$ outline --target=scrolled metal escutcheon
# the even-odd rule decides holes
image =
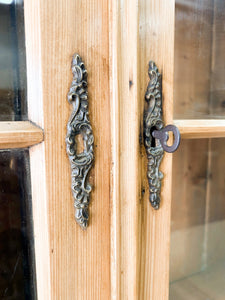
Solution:
[[[93,145],[94,139],[92,129],[89,118],[88,107],[87,78],[87,72],[81,58],[78,54],[74,54],[72,60],[72,66],[73,80],[68,95],[68,102],[73,105],[73,110],[67,125],[66,147],[71,167],[71,172],[72,182],[71,187],[74,200],[75,214],[75,219],[82,229],[86,229],[88,225],[89,213],[89,208],[91,185],[87,181],[87,177],[93,163],[94,157]],[[83,136],[84,149],[82,153],[78,153],[77,148],[77,144],[75,138],[78,134]]]
[[[148,161],[148,165],[147,174],[149,186],[149,198],[150,202],[154,209],[159,209],[160,203],[161,182],[163,178],[163,173],[159,169],[163,157],[164,151],[172,153],[178,148],[180,141],[180,134],[178,128],[173,125],[167,125],[164,129],[164,125],[162,111],[162,78],[155,63],[151,60],[149,63],[149,70],[148,70],[150,81],[148,85],[147,90],[145,96],[145,105],[143,123],[144,139],[144,143],[146,151]],[[169,137],[168,132],[172,130],[174,137],[174,141],[172,146],[168,146],[167,143]]]

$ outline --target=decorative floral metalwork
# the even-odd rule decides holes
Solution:
[[[74,54],[72,61],[72,66],[73,80],[68,95],[68,102],[73,105],[73,111],[67,125],[67,135],[66,139],[67,153],[70,161],[72,182],[71,188],[74,199],[75,215],[75,219],[82,229],[86,229],[88,225],[89,213],[89,208],[91,185],[87,182],[87,178],[89,171],[92,166],[94,158],[94,154],[93,147],[94,139],[91,125],[89,120],[88,107],[87,78],[87,72],[79,54]],[[82,135],[84,144],[84,150],[82,153],[78,153],[75,137],[80,134]]]
[[[156,130],[161,130],[164,125],[162,118],[162,102],[161,79],[161,75],[158,71],[158,69],[153,61],[149,61],[149,70],[148,70],[150,81],[147,88],[145,96],[145,101],[144,120],[143,124],[144,130],[144,143],[146,150],[148,161],[148,167],[147,174],[149,185],[149,199],[151,204],[155,209],[159,209],[160,199],[161,181],[163,177],[163,173],[159,169],[161,161],[163,157],[164,152],[163,148],[158,139],[152,138],[152,132]]]

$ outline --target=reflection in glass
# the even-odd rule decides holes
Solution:
[[[225,118],[225,0],[176,0],[175,19],[175,38],[174,59],[175,63],[174,68],[174,115],[176,119],[190,119],[194,118],[198,119],[207,118]]]
[[[0,121],[14,121],[27,119],[26,94],[26,72],[25,49],[24,22],[23,0],[15,0],[13,1],[0,1]]]
[[[225,174],[224,170],[225,160],[225,139],[182,140],[179,150],[173,154],[174,159],[173,168],[173,185],[172,204],[171,227],[171,244],[170,267],[170,300],[184,300],[188,299],[205,300],[216,300],[225,299],[225,240],[224,236],[225,232]]]
[[[34,256],[33,243],[32,220],[30,185],[29,170],[29,154],[28,150],[15,150],[11,151],[0,151],[0,233],[0,299],[14,300],[21,299],[36,299],[35,294],[35,279]]]

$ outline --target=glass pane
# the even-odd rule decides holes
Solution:
[[[170,300],[184,300],[188,299],[211,300],[217,300],[225,299],[225,240],[224,236],[225,232],[225,174],[224,169],[225,163],[225,139],[205,139],[201,140],[182,140],[179,150],[174,153],[173,180],[171,238],[170,273]]]
[[[26,93],[26,71],[25,48],[24,26],[23,5],[22,0],[16,0],[12,1],[8,0],[0,0],[0,121],[27,120]]]
[[[31,198],[30,188],[29,165],[29,154],[28,150],[15,150],[11,151],[0,151],[0,167],[1,171],[0,176],[0,299],[16,300],[21,299],[36,299],[35,284],[35,276],[33,238],[32,221]]]
[[[175,54],[174,77],[175,81],[174,90],[174,115],[176,119],[183,119],[194,118],[198,119],[205,118],[225,118],[225,0],[176,0],[175,21]]]

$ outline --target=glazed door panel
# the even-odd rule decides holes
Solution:
[[[225,295],[224,265],[225,247],[223,238],[225,213],[224,208],[224,168],[225,164],[224,153],[224,121],[225,110],[223,105],[225,89],[225,70],[224,57],[225,53],[224,34],[224,22],[225,8],[224,1],[176,1],[175,20],[174,79],[174,115],[177,123],[185,125],[188,139],[182,141],[180,149],[174,154],[172,200],[171,229],[170,280],[170,299],[223,299]],[[194,133],[190,131],[195,127]]]
[[[224,133],[223,69],[223,6],[221,1],[203,1],[147,0],[105,1],[101,0],[31,1],[25,0],[25,11],[28,87],[28,118],[44,129],[44,141],[41,145],[33,147],[30,152],[38,295],[40,299],[138,299],[164,300],[169,298],[169,282],[201,270],[208,264],[214,248],[209,248],[209,240],[215,227],[208,225],[223,220],[223,172],[219,171],[223,162],[222,150]],[[93,128],[95,161],[89,177],[92,187],[90,209],[90,221],[86,232],[75,223],[71,182],[70,166],[65,146],[66,125],[72,110],[66,98],[72,80],[71,61],[73,53],[78,53],[82,58],[88,73],[88,92],[90,120]],[[160,169],[164,175],[161,192],[161,205],[159,210],[154,210],[149,202],[149,190],[147,178],[147,161],[143,141],[143,117],[145,93],[149,81],[148,62],[154,60],[162,76],[163,114],[165,125],[174,124],[181,130],[181,147],[174,155],[165,153]],[[187,229],[192,231],[199,243],[195,258],[197,262],[192,270],[183,241]],[[202,226],[202,240],[197,238],[196,225]],[[192,249],[193,240],[187,240],[187,248]],[[219,210],[212,200],[216,194]],[[177,254],[180,260],[179,266],[174,260]],[[218,242],[222,254],[223,245]],[[170,256],[170,238],[172,239]],[[180,242],[180,248],[174,250]]]

